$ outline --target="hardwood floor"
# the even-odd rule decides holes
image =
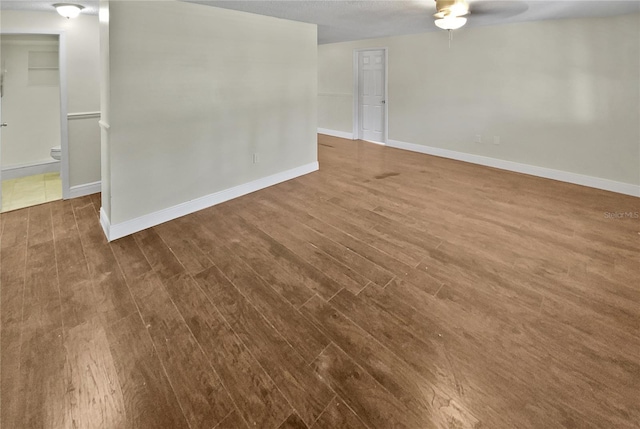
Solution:
[[[640,199],[369,144],[319,136],[319,171],[138,233],[108,244],[99,228],[99,195],[50,203],[1,215],[0,258],[1,428],[236,428],[640,428],[640,220],[623,214],[640,212]]]

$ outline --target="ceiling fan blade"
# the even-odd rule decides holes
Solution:
[[[477,0],[479,1],[470,2],[470,12],[471,16],[482,16],[489,15],[493,17],[506,18],[518,15],[528,10],[529,6],[524,1],[518,0],[491,0],[483,1]]]

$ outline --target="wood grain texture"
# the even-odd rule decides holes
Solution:
[[[89,196],[71,200],[74,211],[85,259],[90,273],[96,301],[98,302],[95,307],[107,325],[137,311],[136,307],[126,283],[123,273],[116,259],[112,250],[101,231],[97,230],[95,226],[99,219],[94,206]]]
[[[240,217],[231,211],[224,211],[218,217],[223,217],[226,221],[216,225],[214,232],[220,237],[220,242],[235,254],[241,256],[253,269],[257,273],[281,295],[285,297],[292,305],[298,306],[313,296],[316,285],[313,274],[313,267],[309,267],[292,252],[277,241],[259,229],[251,226]],[[341,288],[336,284],[336,291]],[[278,264],[272,264],[274,259]]]
[[[75,217],[72,205],[64,201],[60,200],[51,203],[51,209],[53,229],[53,233],[56,240],[64,239],[78,234]]]
[[[20,394],[22,383],[20,379],[20,358],[21,346],[22,314],[26,268],[28,225],[28,210],[20,210],[0,215],[2,230],[0,238],[0,353],[0,402],[2,409],[0,416],[0,427],[17,427],[19,420],[19,411],[24,399]]]
[[[239,258],[233,256],[231,252],[223,248],[212,254],[212,258],[223,273],[246,298],[266,317],[305,360],[309,363],[329,342],[316,327],[306,319],[278,293],[264,281],[245,263]]]
[[[39,327],[23,330],[20,361],[20,380],[21,394],[26,396],[27,400],[21,402],[16,427],[63,427],[67,422],[65,411],[65,355],[63,346],[62,329],[49,330]]]
[[[55,263],[55,251],[53,241],[47,241],[29,246],[27,253],[26,268],[27,275],[25,281],[22,314],[22,321],[23,329],[39,329],[44,333],[62,328],[61,300]]]
[[[287,226],[276,221],[279,214],[267,210],[263,204],[253,204],[250,211],[239,207],[241,215],[256,225],[269,236],[269,250],[276,246],[281,259],[287,258],[304,279],[304,283],[312,293],[314,292],[327,299],[328,299],[344,287],[357,292],[370,281],[347,266],[337,262],[334,258],[314,245],[300,238]],[[233,209],[236,202],[229,206]],[[273,241],[278,244],[272,246]]]
[[[639,429],[640,413],[640,219],[610,214],[640,212],[640,199],[355,141],[320,136],[320,170],[109,243],[100,229],[98,194],[0,214],[0,423],[3,428],[245,429],[310,428],[499,428],[608,428]]]
[[[171,250],[166,245],[156,231],[152,229],[148,229],[132,235],[152,268],[162,279],[167,279],[184,271],[184,267],[180,263]]]
[[[65,366],[67,382],[66,401],[67,420],[72,428],[99,427],[123,427],[126,419],[124,401],[116,370],[105,331],[99,323],[84,323],[68,330],[64,339],[66,355]]]
[[[311,429],[364,429],[367,427],[364,424],[348,406],[341,400],[336,398],[329,404],[327,408],[313,425]]]
[[[315,421],[333,396],[331,391],[309,367],[302,356],[268,322],[259,312],[233,285],[216,266],[199,273],[196,279],[209,298],[216,306],[235,332],[255,357],[302,419],[309,424]]]
[[[110,244],[115,256],[124,275],[127,280],[133,281],[142,275],[149,272],[152,268],[137,243],[133,236],[127,236]]]
[[[299,416],[294,413],[289,416],[279,427],[279,429],[308,429],[307,425],[302,420]]]
[[[221,422],[213,429],[245,429],[248,427],[238,411],[234,410]]]
[[[126,413],[126,419],[123,426],[128,429],[168,427],[175,428],[189,428],[186,418],[181,409],[174,392],[166,376],[152,342],[138,314],[132,314],[112,324],[106,328],[106,334],[108,339],[113,360],[117,373]]]
[[[324,381],[325,379],[337,394],[344,398],[347,403],[362,419],[368,426],[376,428],[389,426],[400,428],[431,428],[436,426],[428,418],[423,421],[419,419],[400,401],[380,384],[365,370],[359,366],[343,351],[337,346],[332,343],[322,353],[313,364],[315,369]]]
[[[2,215],[3,225],[0,248],[0,260],[2,265],[0,269],[0,302],[1,306],[0,321],[2,329],[14,327],[19,329],[22,318],[22,310],[24,286],[26,275],[27,241],[28,225],[28,210],[19,210]]]
[[[184,226],[177,222],[167,222],[154,228],[179,261],[189,273],[195,274],[213,265],[211,261],[204,252],[193,243],[192,236],[195,231],[188,226]],[[114,244],[120,241],[118,239]]]
[[[164,369],[189,424],[194,427],[212,427],[221,422],[233,408],[229,395],[221,384],[218,376],[214,371],[175,305],[155,272],[150,272],[131,284],[132,292],[139,310]]]
[[[77,228],[68,228],[62,238],[54,240],[55,252],[55,259],[59,283],[63,325],[67,330],[100,316],[96,306],[97,300],[92,279],[90,275]]]
[[[181,274],[165,282],[168,291],[194,336],[201,346],[239,410],[241,415],[250,427],[273,427],[290,413],[290,408],[280,392],[258,362],[235,334],[229,325],[190,276]]]
[[[442,391],[440,386],[421,377],[395,354],[353,323],[329,304],[317,297],[305,304],[303,311],[316,321],[337,346],[353,357],[354,361],[370,374],[386,391],[405,405],[409,414],[414,414],[417,421],[431,421],[434,427],[445,427],[449,422],[459,427],[476,427],[478,420],[460,404],[458,397],[452,397]],[[455,403],[455,410],[450,409]]]

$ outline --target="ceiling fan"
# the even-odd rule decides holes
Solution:
[[[482,16],[485,20],[487,16],[493,21],[518,15],[526,11],[529,7],[526,1],[518,0],[435,0],[436,6],[435,23],[439,28],[447,30],[455,30],[460,28],[467,23],[467,15],[472,15],[476,17]]]

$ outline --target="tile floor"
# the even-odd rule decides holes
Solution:
[[[47,173],[2,181],[2,206],[1,211],[5,212],[35,205],[56,200],[62,199],[62,190],[61,179],[59,173]]]

